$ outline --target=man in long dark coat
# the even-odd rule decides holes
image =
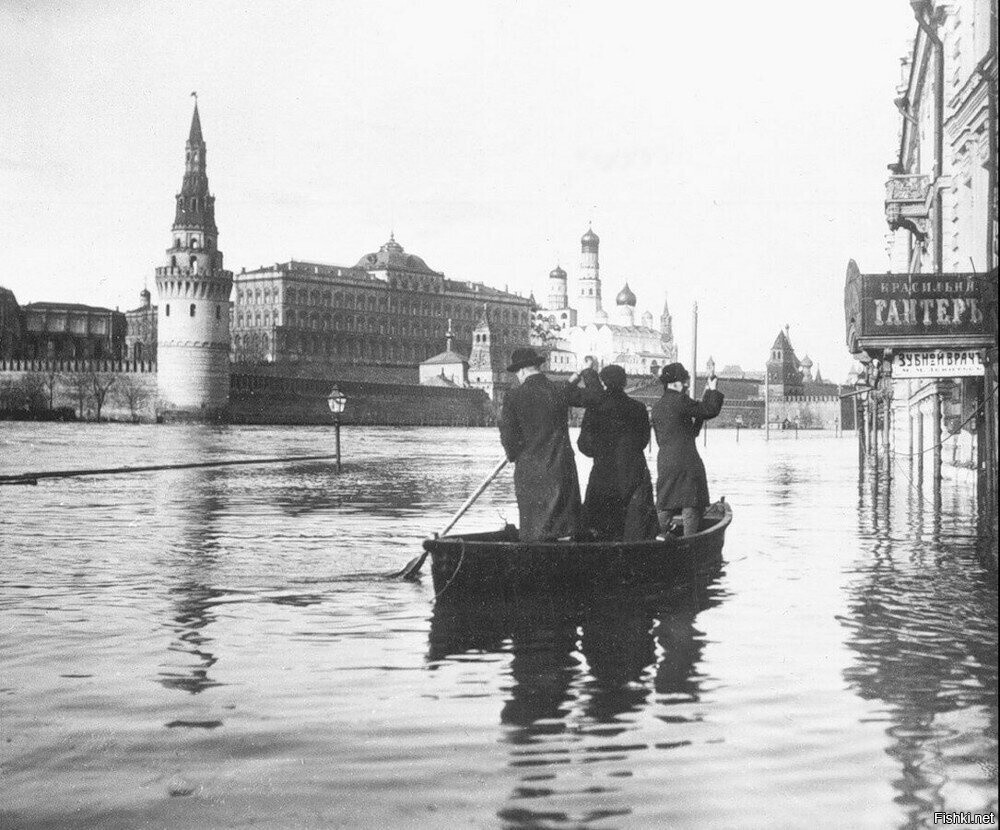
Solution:
[[[567,425],[569,406],[585,406],[599,398],[599,380],[591,367],[571,377],[568,383],[552,382],[538,369],[545,360],[529,347],[514,350],[508,371],[517,373],[520,384],[505,395],[500,418],[500,438],[508,459],[515,463],[514,482],[520,520],[520,539],[527,542],[572,539],[578,534],[581,504],[576,465]],[[589,390],[576,387],[581,375],[587,383]]]
[[[578,445],[580,451],[594,459],[583,507],[584,524],[605,539],[631,541],[654,538],[658,530],[650,473],[644,453],[650,439],[650,424],[646,407],[625,394],[626,372],[620,365],[610,365],[601,370],[600,377],[605,389],[597,403],[587,408],[582,424]]]
[[[667,531],[673,515],[681,512],[685,536],[698,532],[704,509],[711,504],[704,465],[697,451],[695,440],[704,421],[716,417],[721,410],[724,398],[715,388],[715,377],[708,379],[702,401],[691,400],[686,391],[689,375],[681,363],[672,363],[662,369],[661,378],[664,388],[663,396],[653,405],[651,419],[658,443],[656,508],[661,529]]]

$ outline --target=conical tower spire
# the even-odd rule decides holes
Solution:
[[[660,319],[660,338],[662,343],[669,346],[673,343],[672,320],[672,316],[670,312],[667,298],[665,294],[663,308]]]
[[[207,173],[206,146],[203,138],[198,107],[196,99],[193,111],[191,125],[185,149],[185,171],[181,191],[176,196],[177,201],[174,226],[175,230],[196,230],[213,237],[217,232],[214,216],[214,197],[210,194]]]
[[[195,102],[190,130],[189,134],[188,143],[203,143],[203,139],[201,127],[196,93],[191,93],[195,98]]]

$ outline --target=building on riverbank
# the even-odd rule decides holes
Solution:
[[[119,310],[81,304],[42,301],[20,306],[12,292],[0,286],[0,358],[11,360],[83,360],[118,361],[124,357],[126,336],[126,316]]]
[[[908,462],[921,483],[927,472],[937,493],[942,477],[976,479],[980,503],[995,505],[997,469],[997,7],[996,0],[914,0],[915,34],[912,50],[902,61],[903,77],[894,102],[900,113],[899,143],[886,186],[885,214],[889,229],[889,273],[863,274],[853,261],[847,267],[845,302],[848,347],[865,366],[859,377],[859,411],[867,427],[859,432],[863,459],[871,459],[891,474],[894,461]]]
[[[140,306],[125,312],[126,324],[125,349],[126,358],[135,361],[155,362],[157,353],[157,319],[158,307],[152,303],[151,294],[145,286],[140,293]]]
[[[346,376],[418,384],[420,363],[439,351],[450,322],[454,348],[470,355],[474,344],[473,334],[485,307],[490,317],[492,342],[499,354],[509,356],[513,349],[528,344],[531,320],[531,299],[475,282],[450,279],[428,266],[422,257],[407,252],[393,234],[377,251],[363,255],[352,267],[291,260],[235,274],[232,353],[234,364],[271,363],[295,367],[295,371],[332,372]]]
[[[175,218],[171,229],[172,244],[166,251],[165,263],[155,271],[159,302],[157,310],[157,354],[159,407],[165,417],[219,418],[228,402],[230,381],[230,298],[233,282],[232,274],[224,269],[222,252],[218,248],[218,229],[215,222],[215,198],[209,191],[206,157],[207,153],[196,100],[185,150],[185,168],[181,189],[175,197]]]
[[[843,385],[824,380],[818,370],[813,374],[813,362],[806,356],[800,361],[791,342],[788,326],[779,332],[769,353],[764,372],[744,372],[739,366],[727,366],[717,377],[717,388],[726,397],[723,411],[711,422],[712,428],[731,427],[763,428],[766,417],[771,427],[779,429],[791,426],[804,429],[849,430],[854,428],[853,413],[849,403],[845,404],[842,395],[848,391]],[[658,378],[636,377],[628,388],[628,394],[651,406],[662,394],[662,385]],[[711,356],[693,380],[690,395],[699,399],[703,393],[706,379],[715,373],[715,365]]]
[[[585,357],[593,356],[601,366],[614,363],[623,366],[630,375],[656,374],[663,366],[676,359],[677,349],[673,339],[672,317],[665,297],[658,325],[648,310],[636,318],[638,298],[626,282],[615,297],[615,305],[610,314],[603,306],[599,254],[600,238],[589,228],[581,239],[581,264],[573,296],[571,300],[567,273],[559,265],[549,273],[546,305],[535,311],[533,344],[545,350],[554,366],[564,367],[567,363],[566,354],[574,357],[572,370],[581,367]]]

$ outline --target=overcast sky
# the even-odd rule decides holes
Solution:
[[[497,2],[103,3],[0,0],[0,240],[6,266],[0,280],[22,303],[46,299],[133,308],[168,245],[191,111],[190,91],[198,91],[222,251],[231,270],[295,258],[350,265],[395,233],[402,245],[451,278],[476,280],[545,298],[547,274],[557,262],[576,276],[580,237],[590,221],[601,239],[601,270],[606,308],[625,281],[657,317],[667,294],[683,359],[690,355],[691,303],[699,302],[699,358],[759,369],[779,328],[790,323],[793,344],[839,381],[850,366],[844,343],[842,292],[848,258],[870,272],[887,268],[883,204],[886,166],[894,157],[899,118],[892,104],[902,56],[915,25],[906,0],[641,3]]]

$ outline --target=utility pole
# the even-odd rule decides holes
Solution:
[[[766,364],[765,367],[764,396],[764,419],[765,441],[769,441],[770,423],[769,390],[769,374]]]
[[[697,397],[697,366],[698,312],[698,305],[696,300],[693,305],[692,353],[692,368],[691,372],[692,384],[692,397]]]

